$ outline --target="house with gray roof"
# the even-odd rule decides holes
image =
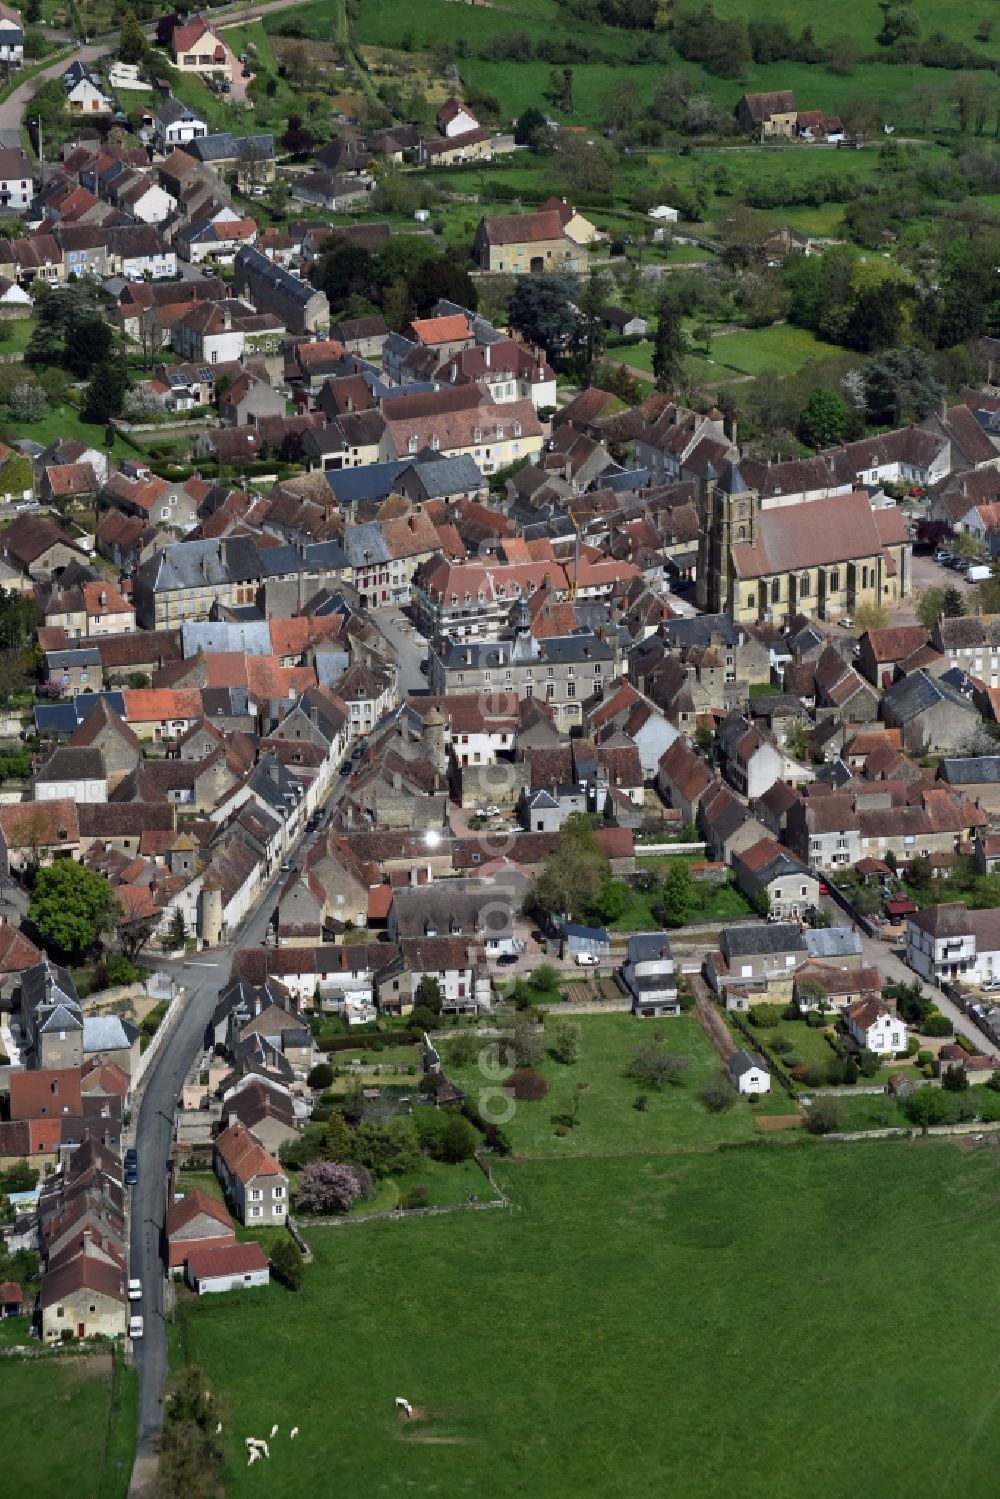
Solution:
[[[988,813],[995,816],[1000,813],[1000,754],[965,758],[951,758],[946,756],[940,761],[937,772],[938,780],[974,801]]]
[[[138,1065],[140,1050],[140,1031],[136,1025],[115,1014],[84,1016],[83,1023],[82,1050],[84,1063],[97,1059],[117,1063],[130,1077]]]
[[[142,563],[135,578],[134,597],[137,619],[143,629],[177,628],[187,620],[206,618],[215,602],[223,607],[252,603],[261,574],[260,554],[250,537],[230,537],[217,540],[191,540],[170,545]]]
[[[68,971],[46,958],[21,974],[21,1028],[26,1050],[35,1068],[44,1069],[77,1067],[83,1063],[83,1013],[74,983]]]
[[[855,969],[862,966],[863,957],[861,936],[848,926],[832,926],[828,928],[806,928],[802,933],[809,959],[835,966]]]
[[[880,714],[885,723],[900,730],[903,747],[908,753],[920,755],[931,752],[952,752],[980,722],[980,716],[971,698],[971,689],[968,695],[922,668],[903,677],[882,695]]]
[[[241,621],[221,620],[187,620],[181,627],[182,654],[186,660],[200,653],[235,652],[249,656],[271,654],[270,628],[267,619]]]
[[[632,1014],[644,1018],[660,1018],[676,1016],[681,1013],[674,962],[669,940],[664,932],[635,933],[629,937],[625,959],[620,969],[622,982],[632,998]]]
[[[244,247],[237,252],[234,262],[234,282],[237,293],[247,298],[259,312],[272,313],[293,334],[327,334],[330,321],[330,310],[326,295],[286,268],[272,262],[262,253],[251,247]]]
[[[451,456],[441,456],[415,461],[403,470],[398,480],[399,491],[414,503],[423,503],[432,499],[443,499],[455,504],[462,499],[475,500],[485,495],[487,487],[480,470],[470,453]]]

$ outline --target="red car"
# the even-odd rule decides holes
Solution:
[[[829,885],[824,881],[820,880],[818,883],[818,891],[820,896],[829,895]]]

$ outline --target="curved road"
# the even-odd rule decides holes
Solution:
[[[174,1116],[181,1084],[199,1051],[221,987],[228,979],[234,947],[262,944],[273,907],[276,888],[283,875],[277,870],[256,908],[226,945],[208,950],[189,961],[163,965],[187,990],[182,1013],[144,1084],[134,1135],[139,1159],[139,1181],[132,1191],[130,1213],[130,1276],[143,1280],[143,1298],[139,1308],[144,1317],[144,1336],[133,1343],[133,1354],[139,1377],[139,1428],[132,1491],[137,1491],[155,1474],[157,1447],[163,1419],[163,1400],[167,1374],[167,1344],[164,1306],[165,1270],[163,1235],[166,1206],[166,1168],[172,1149]],[[340,797],[346,780],[337,778],[320,810],[324,811]],[[294,861],[311,835],[304,832],[288,856]]]

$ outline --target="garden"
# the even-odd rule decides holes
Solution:
[[[178,1352],[198,1374],[197,1386],[223,1402],[219,1445],[223,1481],[231,1499],[260,1491],[260,1469],[246,1467],[243,1436],[279,1428],[265,1472],[269,1496],[296,1499],[308,1492],[531,1493],[549,1499],[628,1493],[636,1499],[713,1499],[732,1494],[735,1471],[744,1499],[799,1499],[803,1493],[841,1494],[863,1482],[882,1499],[912,1495],[915,1472],[931,1493],[988,1494],[1000,1457],[1000,1428],[989,1417],[1000,1295],[989,1276],[975,1277],[978,1316],[957,1319],[946,1337],[931,1337],[914,1308],[935,1304],[943,1264],[961,1292],[991,1259],[1000,1225],[993,1149],[961,1151],[942,1141],[822,1146],[805,1140],[742,1150],[602,1160],[500,1163],[515,1210],[372,1224],[353,1232],[305,1227],[314,1258],[295,1293],[276,1283],[264,1290],[187,1301],[178,1307]],[[636,1390],[682,1391],[637,1436]],[[781,1316],[753,1307],[751,1286],[772,1280],[781,1260]],[[411,1422],[395,1411],[397,1393],[413,1403]],[[44,1402],[36,1401],[22,1421],[34,1431]],[[846,1308],[865,1307],[844,1336]],[[853,1411],[850,1441],[844,1441],[844,1409]],[[905,1444],[885,1439],[891,1430],[906,1430]]]
[[[69,1357],[54,1355],[24,1358],[13,1356],[0,1358],[0,1403],[10,1437],[5,1443],[4,1462],[5,1486],[12,1495],[35,1495],[66,1487],[70,1474],[74,1499],[124,1499],[129,1490],[138,1422],[138,1374],[109,1351]]]

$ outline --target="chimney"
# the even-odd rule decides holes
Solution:
[[[947,399],[946,395],[942,395],[939,402],[939,408],[938,413],[940,421],[943,423],[947,420]]]
[[[485,346],[485,366],[488,370],[491,366],[491,345],[487,343]]]

